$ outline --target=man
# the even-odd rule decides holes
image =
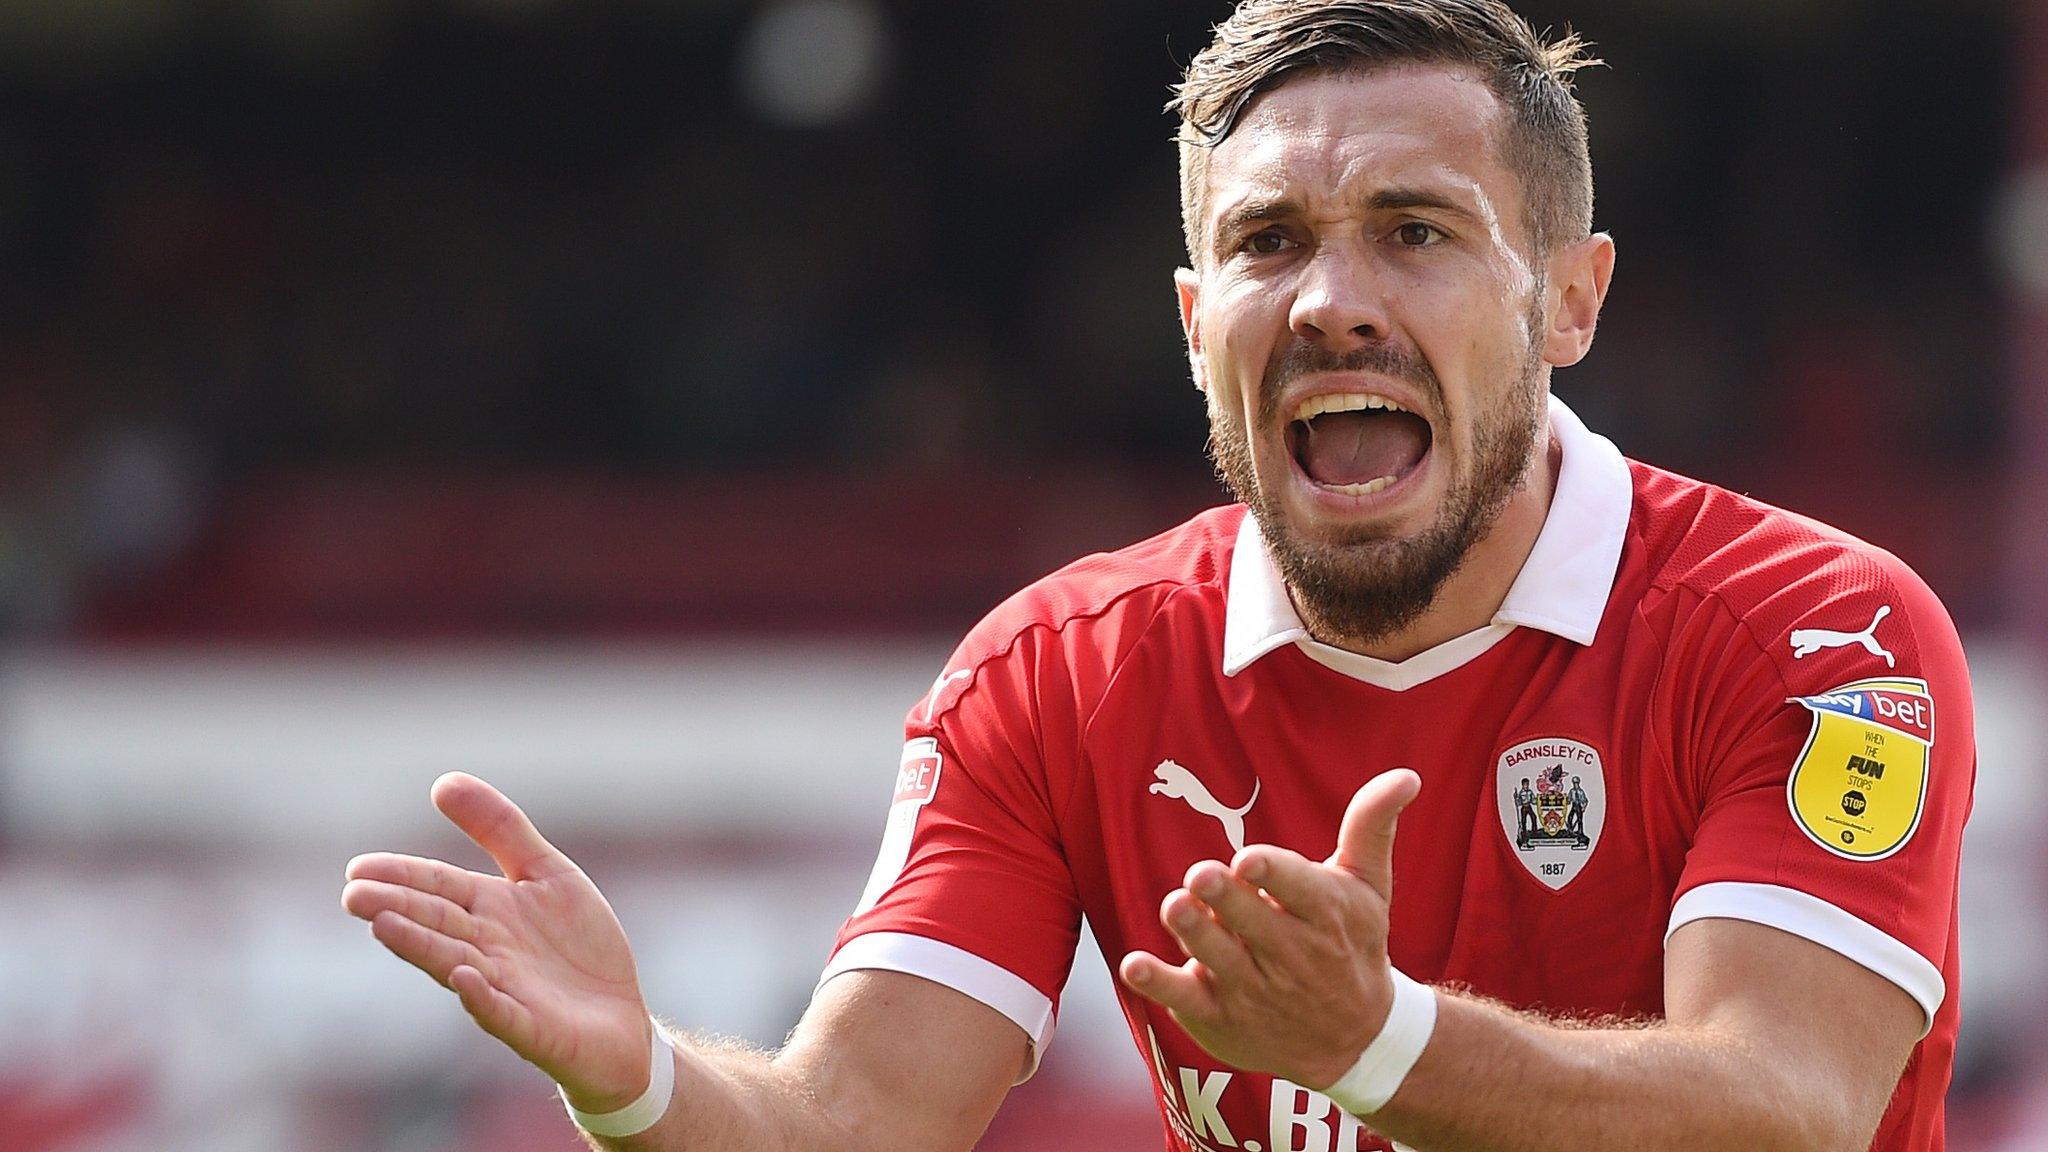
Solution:
[[[1583,787],[1580,777],[1573,776],[1571,789],[1567,795],[1569,807],[1566,829],[1577,841],[1582,846],[1590,846],[1590,841],[1584,831],[1584,816],[1590,801],[1590,797]]]
[[[1169,1146],[1181,1149],[1937,1149],[1955,1036],[1955,870],[1974,769],[1969,686],[1952,624],[1928,589],[1892,556],[1820,525],[1624,458],[1547,395],[1550,373],[1587,353],[1614,264],[1612,241],[1593,232],[1584,119],[1568,88],[1580,46],[1545,43],[1496,0],[1247,0],[1193,63],[1178,98],[1190,267],[1177,275],[1181,313],[1221,472],[1241,501],[1118,554],[1089,558],[1023,591],[976,628],[913,710],[884,848],[803,1022],[773,1056],[667,1040],[647,1016],[623,932],[595,888],[503,796],[465,775],[436,782],[434,803],[496,858],[504,878],[384,853],[352,861],[343,902],[393,951],[449,986],[480,1025],[550,1075],[598,1146],[622,1149],[966,1149],[1048,1040],[1083,912],[1118,969],[1135,1043],[1153,1073]],[[1586,795],[1569,837],[1562,812],[1523,841],[1514,780],[1570,773]],[[1891,608],[1870,646],[1832,640]]]
[[[1529,777],[1523,777],[1514,795],[1518,814],[1517,847],[1527,847],[1530,838],[1537,830],[1537,819],[1535,809],[1536,792],[1532,789]]]

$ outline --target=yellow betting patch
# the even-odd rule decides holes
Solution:
[[[1816,696],[1791,698],[1814,714],[1811,732],[1787,782],[1788,800],[1794,820],[1815,843],[1839,856],[1859,860],[1880,860],[1899,850],[1913,836],[1921,817],[1933,738],[1933,701],[1924,681],[1907,678],[1880,678],[1855,682]]]

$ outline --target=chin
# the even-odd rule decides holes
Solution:
[[[1439,489],[1444,478],[1440,469],[1400,496],[1396,505],[1364,511],[1335,507],[1296,469],[1290,469],[1278,498],[1267,488],[1252,506],[1277,565],[1312,629],[1328,642],[1373,643],[1399,632],[1424,614],[1492,522],[1487,510],[1454,507],[1457,502]]]

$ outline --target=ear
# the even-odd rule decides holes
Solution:
[[[1610,285],[1616,258],[1616,245],[1607,233],[1598,233],[1579,243],[1559,250],[1551,259],[1550,282],[1554,297],[1549,306],[1549,322],[1544,338],[1543,359],[1553,367],[1569,367],[1583,360],[1593,343],[1599,316]]]
[[[1187,342],[1192,376],[1196,387],[1206,395],[1209,390],[1205,367],[1199,313],[1199,295],[1201,280],[1199,274],[1188,268],[1178,268],[1174,274],[1181,322]]]

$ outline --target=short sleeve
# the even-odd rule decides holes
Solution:
[[[1889,556],[1850,553],[1792,579],[1755,608],[1733,610],[1747,657],[1725,661],[1725,674],[1702,683],[1701,693],[1725,699],[1699,702],[1701,763],[1693,770],[1702,805],[1695,839],[1687,856],[1666,935],[1694,919],[1731,918],[1766,924],[1820,943],[1896,983],[1924,1008],[1929,1029],[1946,998],[1962,832],[1970,807],[1976,764],[1971,692],[1960,643],[1946,611],[1916,575]]]
[[[981,636],[972,635],[906,719],[906,740],[881,848],[860,903],[842,929],[820,984],[845,971],[882,969],[909,973],[953,988],[1001,1012],[1024,1030],[1032,1045],[1032,1069],[1053,1028],[1058,999],[1068,975],[1079,935],[1080,903],[1062,847],[1042,750],[1065,727],[1057,713],[1067,694],[1057,644],[1046,644],[1043,629],[1027,629],[988,655]]]

